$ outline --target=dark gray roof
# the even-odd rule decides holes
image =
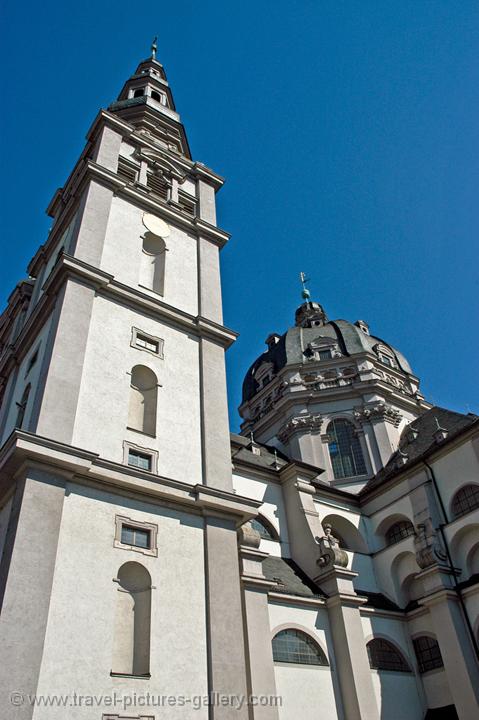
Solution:
[[[278,587],[273,588],[275,592],[298,596],[299,597],[322,598],[326,597],[316,585],[307,576],[294,561],[288,558],[284,558],[269,556],[262,563],[263,572],[266,578],[271,581],[279,581]]]
[[[258,466],[258,468],[273,470],[283,466],[289,462],[289,458],[280,451],[270,446],[262,444],[254,443],[259,453],[259,455],[251,451],[251,440],[248,438],[235,433],[230,433],[231,444],[232,448],[232,461],[242,461],[248,464]]]
[[[309,362],[302,351],[305,346],[321,337],[327,337],[337,341],[342,352],[346,357],[365,352],[373,352],[374,346],[380,343],[386,346],[392,351],[401,370],[408,374],[412,374],[411,368],[405,357],[396,349],[380,338],[367,334],[354,324],[344,320],[329,321],[322,326],[308,328],[292,327],[273,345],[258,358],[249,369],[244,379],[242,401],[248,401],[258,392],[258,385],[254,377],[257,369],[264,362],[271,362],[276,373],[287,365],[302,364]]]
[[[366,607],[373,607],[377,609],[387,610],[394,611],[401,611],[401,608],[383,594],[379,592],[373,592],[362,590],[357,589],[356,591],[358,595],[367,598],[367,602],[365,604]]]
[[[387,465],[374,476],[369,481],[360,493],[362,495],[384,483],[420,460],[425,458],[442,444],[449,441],[473,424],[479,421],[479,416],[472,414],[465,415],[438,406],[434,406],[408,425],[402,432],[399,445],[399,450],[393,454]],[[438,444],[434,438],[434,434],[437,430],[437,423],[448,432],[447,437]],[[405,453],[407,461],[400,464],[398,462]],[[411,437],[411,431],[415,431],[415,437]]]

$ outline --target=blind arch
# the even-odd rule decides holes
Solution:
[[[118,674],[144,676],[149,674],[150,654],[151,593],[151,578],[147,569],[138,562],[126,562],[119,568],[117,580],[118,584],[117,589],[115,613],[112,666],[112,674]]]
[[[137,365],[132,368],[131,375],[129,408],[128,423],[129,428],[152,436],[156,435],[157,404],[158,382],[155,373],[147,367],[142,365]]]
[[[140,285],[149,289],[160,295],[164,295],[165,284],[166,256],[167,249],[164,239],[148,231],[143,236],[141,265],[140,276]]]

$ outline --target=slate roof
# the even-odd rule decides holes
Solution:
[[[250,439],[235,433],[230,433],[232,448],[232,456],[233,462],[236,460],[243,461],[250,465],[255,465],[259,468],[273,470],[283,466],[289,462],[289,458],[279,450],[276,450],[276,456],[273,447],[262,444],[255,443],[260,454],[253,453],[250,448],[251,444]]]
[[[324,598],[326,597],[316,585],[299,567],[294,561],[288,558],[283,558],[272,556],[268,556],[262,563],[263,572],[266,578],[271,581],[275,581],[279,580],[280,584],[274,588],[275,592],[301,597],[318,598]]]
[[[274,588],[274,592],[300,597],[313,598],[319,598],[323,599],[327,597],[321,590],[301,569],[292,559],[269,556],[263,561],[262,566],[263,572],[266,578],[271,581],[279,581],[278,586]],[[381,593],[361,590],[357,590],[357,595],[368,598],[365,607],[372,607],[379,609],[394,611],[402,610],[393,602]]]
[[[396,349],[380,338],[367,334],[354,324],[340,319],[335,321],[330,321],[319,327],[306,328],[292,327],[273,345],[261,355],[252,365],[247,372],[243,384],[242,403],[249,400],[258,392],[258,385],[254,376],[257,369],[263,362],[271,362],[276,373],[287,365],[302,364],[306,363],[307,359],[303,353],[303,348],[320,337],[327,337],[336,341],[345,357],[365,352],[372,352],[375,345],[379,343],[389,348],[393,353],[400,369],[407,374],[412,374],[411,368],[405,357]]]
[[[379,592],[374,592],[357,589],[356,591],[359,596],[366,597],[367,601],[365,604],[366,607],[372,607],[378,609],[394,611],[403,611],[400,607],[383,594]]]
[[[374,477],[369,480],[365,487],[361,490],[360,495],[365,494],[421,460],[425,459],[443,444],[448,442],[457,436],[464,430],[475,423],[479,422],[479,416],[470,413],[466,415],[449,410],[438,406],[434,406],[404,428],[400,439],[399,450],[394,453],[386,466],[379,471]],[[436,418],[440,426],[448,431],[447,437],[439,443],[435,441],[434,435],[437,430]],[[407,456],[407,461],[400,464],[401,452]],[[415,438],[411,437],[411,431],[418,433]]]

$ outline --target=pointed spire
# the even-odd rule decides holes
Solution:
[[[156,35],[153,39],[151,46],[151,59],[154,60],[156,59],[157,47],[157,37]]]
[[[323,308],[320,304],[312,301],[310,292],[306,285],[310,280],[304,272],[300,272],[299,278],[302,286],[302,298],[304,302],[302,304],[296,311],[295,318],[295,325],[301,327],[310,327],[322,325],[327,322],[327,318]]]

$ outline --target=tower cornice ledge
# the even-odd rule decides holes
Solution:
[[[173,153],[164,148],[160,148],[150,139],[135,126],[105,109],[101,109],[89,129],[86,135],[86,139],[91,142],[94,142],[99,132],[106,126],[118,131],[124,137],[130,137],[133,141],[169,156],[177,163],[181,165],[193,175],[204,180],[218,190],[224,185],[225,179],[206,165],[198,161],[193,161],[186,157]]]
[[[190,485],[181,481],[146,472],[118,463],[100,458],[98,454],[84,449],[68,445],[25,431],[15,430],[9,437],[0,450],[0,488],[6,491],[19,473],[32,466],[39,466],[72,482],[106,488],[113,487],[131,496],[147,497],[150,502],[170,503],[184,508],[199,515],[233,518],[238,527],[257,515],[260,501],[201,484]]]
[[[66,210],[71,197],[80,195],[88,182],[92,180],[100,183],[113,191],[116,195],[125,197],[143,209],[156,212],[164,217],[169,221],[185,228],[194,235],[203,237],[222,248],[230,237],[229,233],[197,217],[189,217],[165,202],[156,199],[145,190],[140,189],[137,185],[131,185],[122,180],[117,174],[88,159],[83,161],[83,165],[77,173],[73,173],[63,190],[57,192],[54,199],[47,210],[50,215],[59,192],[65,205]],[[56,223],[61,222],[61,215]]]
[[[44,284],[43,289],[46,294],[51,295],[57,293],[61,285],[68,278],[73,278],[90,285],[95,288],[98,294],[120,300],[123,304],[132,306],[136,309],[145,310],[159,318],[165,319],[200,337],[205,337],[215,341],[223,348],[229,347],[239,335],[232,330],[200,315],[194,316],[129,286],[116,281],[113,276],[80,260],[64,253],[60,258]]]

